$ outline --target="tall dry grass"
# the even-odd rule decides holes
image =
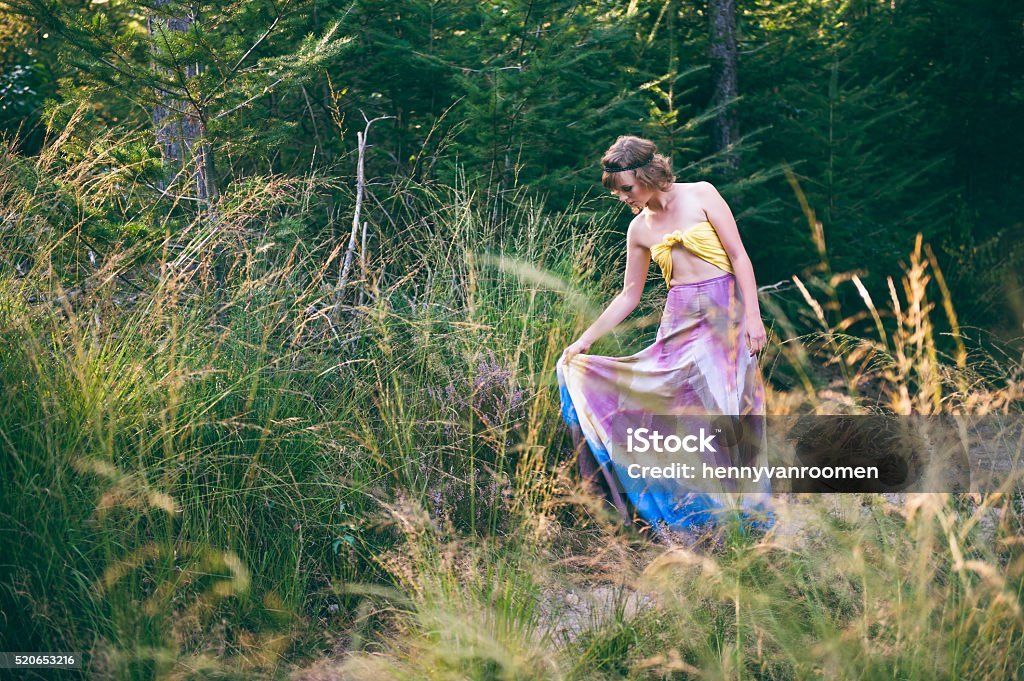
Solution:
[[[563,463],[554,488],[532,508],[530,544],[511,534],[470,543],[438,532],[416,504],[389,509],[412,558],[387,563],[403,594],[401,625],[384,653],[350,653],[306,670],[298,678],[572,678],[851,679],[1019,678],[1023,675],[1021,602],[1024,568],[1020,480],[1009,475],[1001,491],[989,494],[811,495],[776,499],[776,528],[754,544],[734,535],[721,550],[708,553],[653,547],[620,530],[577,485]],[[886,277],[887,304],[875,304],[862,273],[832,273],[827,264],[823,228],[810,214],[809,219],[823,262],[792,281],[812,322],[810,330],[774,297],[764,296],[777,335],[764,364],[791,387],[770,391],[769,413],[1003,414],[1020,417],[1020,363],[1007,362],[997,381],[991,378],[992,357],[970,355],[957,324],[955,310],[936,258],[918,236],[902,278]],[[864,309],[844,313],[840,285],[853,288]],[[937,304],[941,304],[949,336],[937,330]],[[526,280],[542,280],[528,265],[515,270]],[[514,603],[500,597],[518,588]]]
[[[610,212],[590,202],[555,215],[525,195],[491,203],[460,187],[395,185],[390,226],[367,242],[343,291],[334,280],[341,251],[332,241],[294,238],[321,195],[339,189],[327,176],[254,178],[228,187],[215,205],[191,209],[171,190],[160,193],[109,138],[82,142],[70,127],[36,158],[21,158],[4,146],[0,185],[4,254],[0,271],[0,375],[6,404],[0,409],[3,649],[85,651],[92,678],[620,678],[1013,678],[1020,675],[1022,547],[1020,492],[973,498],[947,495],[778,499],[777,528],[754,544],[735,536],[711,554],[657,547],[623,528],[577,485],[558,408],[553,368],[559,353],[592,318],[619,280],[600,247],[612,227]],[[882,306],[869,291],[870,278],[816,269],[793,280],[812,328],[789,299],[765,295],[777,337],[766,359],[772,413],[882,408],[900,414],[963,410],[1017,413],[1020,398],[1016,366],[998,383],[981,370],[961,336],[936,260],[920,241]],[[646,341],[657,317],[638,313],[636,324],[594,348],[615,355]],[[853,287],[865,309],[842,315],[838,287]],[[941,301],[951,342],[937,335],[935,300]],[[100,226],[114,231],[104,250],[90,238]],[[658,311],[652,292],[642,312]]]

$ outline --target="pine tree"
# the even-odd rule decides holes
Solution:
[[[342,36],[337,22],[318,36],[297,37],[291,34],[305,25],[312,0],[293,0],[280,5],[258,2],[244,4],[166,0],[95,6],[70,5],[52,0],[8,0],[14,10],[33,19],[60,38],[67,65],[78,86],[66,95],[101,105],[98,124],[110,126],[126,120],[111,120],[103,111],[119,112],[130,123],[142,124],[138,110],[149,111],[154,132],[169,166],[199,164],[194,194],[202,202],[217,196],[213,157],[219,153],[228,154],[242,142],[254,147],[253,127],[246,115],[265,105],[270,96],[297,89],[339,56],[351,38]],[[265,149],[279,139],[280,129],[266,124],[264,115],[260,138]],[[149,30],[138,30],[144,22]]]
[[[727,166],[734,174],[739,168],[739,158],[735,151],[729,151],[738,135],[737,123],[733,101],[738,95],[737,74],[737,60],[735,0],[709,0],[708,7],[710,30],[709,59],[711,66],[713,85],[713,94],[712,105],[719,110],[715,117],[713,139],[716,150],[726,151]]]

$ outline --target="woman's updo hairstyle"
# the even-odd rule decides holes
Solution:
[[[671,161],[663,155],[657,153],[655,144],[650,140],[634,136],[625,135],[617,138],[602,157],[603,172],[602,177],[602,185],[611,190],[617,190],[622,184],[622,171],[631,170],[635,173],[636,182],[650,189],[655,188],[662,191],[668,191],[676,180],[671,168]]]

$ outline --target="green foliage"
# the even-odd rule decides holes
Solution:
[[[96,678],[268,678],[345,637],[346,665],[369,678],[657,678],[705,675],[727,678],[1012,678],[1020,675],[1020,499],[839,509],[854,519],[794,505],[789,512],[818,514],[800,531],[757,544],[728,543],[713,558],[677,550],[655,561],[631,534],[607,531],[565,475],[568,442],[560,423],[552,370],[558,353],[591,321],[621,281],[623,216],[598,199],[598,156],[619,133],[647,134],[672,156],[681,181],[711,180],[731,203],[761,284],[801,277],[810,301],[782,288],[765,302],[783,342],[771,358],[779,406],[827,405],[834,393],[899,410],[1015,406],[1008,364],[982,358],[950,313],[955,299],[962,324],[1010,325],[1021,262],[1021,135],[1021,9],[1005,2],[743,2],[738,6],[740,173],[730,178],[712,142],[707,17],[702,5],[672,0],[602,2],[155,2],[0,1],[0,427],[1,649],[91,651]],[[200,206],[185,182],[165,187],[151,120],[161,92],[195,107],[216,160],[218,199]],[[617,599],[580,617],[558,600],[582,576],[654,590],[661,608],[637,614]],[[350,278],[338,288],[354,203],[355,136],[365,117],[395,116],[373,125],[366,157],[367,182]],[[904,313],[890,306],[886,282],[910,252]],[[630,349],[650,334],[650,319],[598,345],[611,354]],[[149,37],[148,20],[186,17],[190,6],[200,10],[186,30]],[[952,292],[934,293],[936,267],[913,242],[919,233],[933,244]],[[999,503],[999,523],[982,527]]]
[[[526,185],[555,210],[598,189],[596,159],[617,134],[649,135],[672,156],[682,181],[711,180],[732,205],[760,280],[781,281],[817,262],[814,244],[799,215],[781,168],[791,167],[828,238],[829,255],[841,269],[891,271],[919,231],[937,245],[955,291],[973,292],[961,314],[975,323],[1005,327],[1013,318],[999,301],[1023,255],[1016,247],[986,256],[993,243],[1019,243],[1020,199],[1012,189],[1024,173],[1018,158],[1004,150],[1019,146],[1022,94],[1012,78],[1024,69],[1019,10],[994,0],[964,8],[952,2],[748,2],[737,6],[739,54],[739,174],[726,173],[723,154],[710,146],[711,94],[707,17],[703,7],[681,2],[489,3],[412,0],[339,4],[317,0],[235,3],[56,3],[49,0],[5,0],[12,17],[1,29],[31,51],[31,64],[9,49],[0,53],[0,78],[10,92],[30,86],[36,98],[6,98],[9,133],[41,119],[58,132],[68,115],[42,118],[41,99],[90,102],[93,130],[148,125],[160,92],[194,105],[205,125],[221,188],[237,177],[315,167],[351,182],[355,131],[363,129],[364,117],[394,116],[375,125],[367,160],[368,176],[454,184],[461,167],[470,186],[492,196]],[[353,195],[342,189],[317,206],[319,219],[286,230],[294,236],[340,234]],[[150,40],[150,19],[187,18],[194,5],[198,18],[183,32],[165,31]],[[381,209],[386,193],[372,190],[365,216],[385,230],[395,231]],[[866,276],[868,288],[884,295],[884,282]]]

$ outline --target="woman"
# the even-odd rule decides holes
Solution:
[[[770,482],[737,476],[719,477],[728,466],[766,466],[763,387],[755,355],[766,343],[766,333],[760,315],[754,274],[730,208],[709,182],[676,183],[668,159],[657,153],[653,141],[623,135],[604,153],[602,183],[636,214],[627,231],[626,266],[623,289],[586,331],[564,351],[557,365],[563,416],[576,438],[583,479],[604,484],[609,499],[628,524],[635,520],[663,540],[714,528],[737,515],[756,527],[771,528]],[[669,292],[655,343],[632,356],[617,358],[586,354],[592,344],[626,318],[638,305],[652,259],[659,265]]]

